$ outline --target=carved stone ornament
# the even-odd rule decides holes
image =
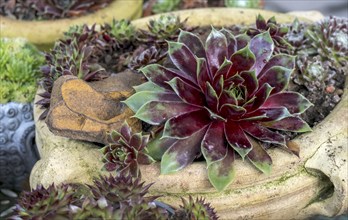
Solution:
[[[28,103],[24,104],[20,103],[11,102],[6,104],[0,104],[0,187],[9,188],[20,190],[24,180],[28,177],[33,166],[39,157],[35,142],[35,127],[33,119],[33,111],[32,104]]]

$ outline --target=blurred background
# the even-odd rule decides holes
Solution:
[[[321,12],[324,16],[328,16],[332,15],[342,17],[348,17],[348,0],[144,0],[144,16],[155,14],[162,12],[166,12],[184,9],[207,7],[231,7],[254,8],[262,8],[268,10],[279,12],[300,11],[313,11],[313,10]]]
[[[342,17],[348,17],[348,0],[264,0],[264,9],[269,10],[280,12],[299,11],[310,11],[314,10],[319,11],[325,16],[332,15]]]

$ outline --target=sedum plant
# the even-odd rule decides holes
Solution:
[[[110,134],[110,144],[102,148],[101,150],[104,156],[103,159],[105,169],[110,172],[112,171],[121,172],[128,172],[134,177],[140,176],[139,164],[150,164],[154,162],[154,161],[150,156],[143,152],[144,149],[147,144],[149,139],[149,135],[143,135],[140,133],[133,133],[126,121],[121,127],[119,132],[117,131],[112,131]]]
[[[39,69],[39,67],[44,61],[43,57],[38,50],[24,39],[18,38],[13,39],[1,38],[0,41],[0,103],[6,103],[11,101],[18,102],[31,102],[34,98],[37,86],[37,82],[41,75]]]
[[[282,130],[294,132],[305,132],[311,130],[307,123],[298,116],[312,105],[306,98],[295,92],[285,91],[289,82],[291,73],[294,67],[294,57],[283,54],[273,55],[274,43],[268,30],[251,38],[244,34],[235,37],[225,29],[219,30],[213,29],[206,40],[205,44],[195,35],[189,32],[181,31],[177,42],[168,42],[168,54],[171,61],[171,68],[156,64],[148,65],[140,70],[149,81],[134,88],[137,92],[124,102],[136,113],[134,117],[152,125],[163,126],[160,131],[147,147],[150,155],[157,159],[161,159],[161,173],[166,174],[175,172],[182,169],[191,163],[202,154],[207,162],[207,169],[209,180],[216,189],[222,190],[234,180],[234,168],[233,164],[236,154],[248,159],[257,168],[266,174],[270,172],[272,161],[265,149],[265,145],[272,144],[286,148],[286,137],[276,130]]]

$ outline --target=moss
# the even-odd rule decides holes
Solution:
[[[37,82],[41,75],[39,68],[43,63],[44,58],[36,48],[24,39],[18,38],[13,39],[1,38],[0,41],[0,103],[6,103],[11,101],[18,102],[31,102],[34,98],[37,86]]]

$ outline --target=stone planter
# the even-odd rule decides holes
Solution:
[[[161,200],[177,206],[180,202],[180,197],[191,195],[205,197],[215,208],[222,219],[303,219],[316,214],[334,216],[343,213],[348,207],[347,186],[348,176],[347,172],[348,116],[348,88],[346,84],[342,99],[329,116],[314,128],[312,132],[299,136],[288,144],[301,149],[299,158],[290,154],[277,149],[269,151],[273,161],[273,169],[270,175],[261,174],[249,164],[240,160],[236,161],[235,165],[237,170],[235,180],[224,192],[217,192],[210,183],[207,176],[205,163],[197,162],[177,173],[168,175],[160,175],[160,164],[156,163],[152,165],[141,167],[143,178],[147,183],[156,182],[149,191],[154,194],[162,194]],[[36,120],[36,139],[41,159],[34,167],[30,178],[31,188],[41,184],[46,186],[53,182],[57,184],[64,182],[91,183],[93,177],[100,175],[102,166],[100,153],[97,146],[87,142],[77,141],[53,135],[43,121],[37,121],[38,116],[42,111],[36,107],[34,113]],[[188,25],[210,25],[221,26],[235,23],[252,24],[256,15],[260,12],[266,19],[275,15],[278,22],[292,22],[295,16],[256,10],[224,9],[202,9],[200,10],[182,11],[177,13],[183,18],[189,17]],[[149,18],[133,21],[136,26],[144,28]]]
[[[0,188],[9,188],[19,190],[22,188],[23,182],[29,175],[32,168],[39,157],[35,142],[35,127],[33,117],[33,113],[32,104],[28,103],[24,104],[12,102],[5,104],[0,104],[0,171]]]
[[[110,5],[91,14],[70,19],[63,19],[48,21],[27,21],[15,20],[0,16],[0,21],[1,36],[13,38],[16,37],[23,37],[28,39],[32,43],[42,49],[50,48],[56,40],[62,37],[64,32],[68,30],[70,26],[75,25],[100,23],[100,24],[112,22],[113,18],[118,19],[122,19],[124,18],[132,20],[140,17],[142,13],[142,6],[143,0],[114,0]]]

